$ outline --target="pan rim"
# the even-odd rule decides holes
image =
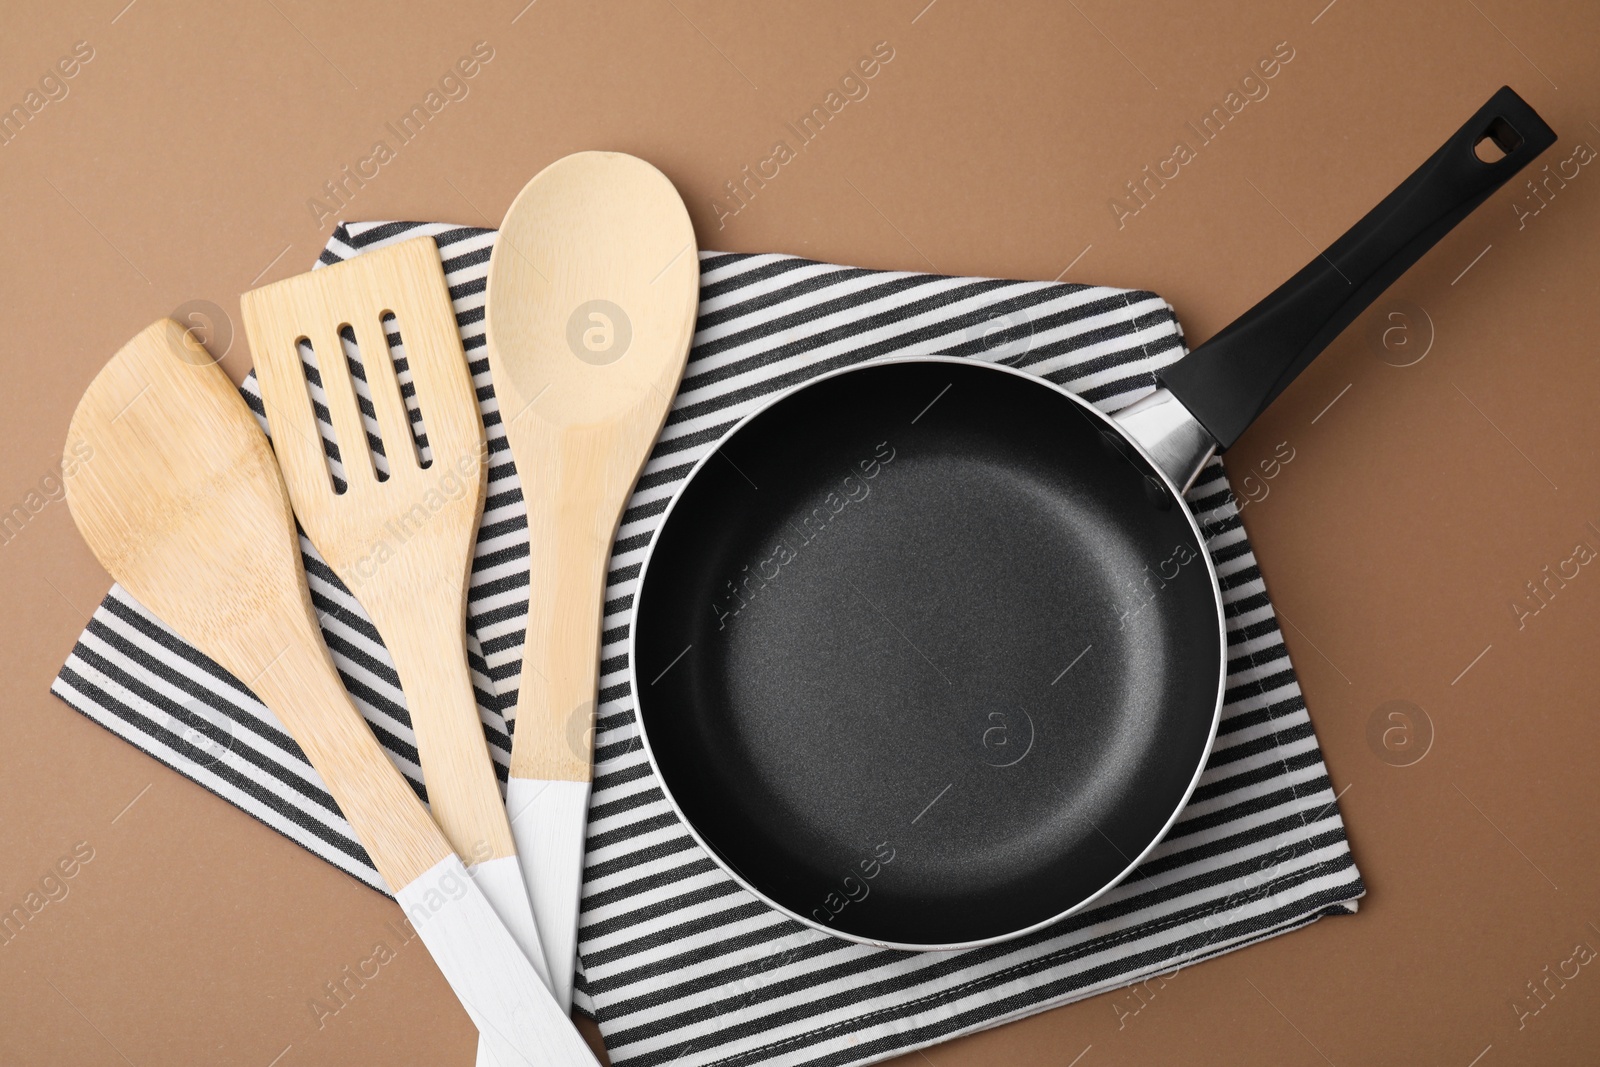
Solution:
[[[1218,732],[1227,679],[1227,629],[1220,582],[1204,533],[1181,491],[1151,455],[1115,419],[1063,386],[1010,365],[965,357],[938,354],[880,357],[831,370],[778,392],[738,420],[694,465],[672,496],[646,548],[639,575],[628,635],[628,680],[634,704],[634,728],[668,805],[692,838],[744,891],[793,921],[836,938],[873,947],[920,952],[960,950],[1008,942],[1049,927],[1081,911],[1123,882],[1166,837],[1191,799],[1208,764]],[[650,743],[643,713],[643,694],[638,673],[638,619],[654,554],[661,535],[696,476],[728,440],[759,416],[791,396],[832,378],[870,368],[903,363],[945,363],[1006,373],[1064,396],[1136,449],[1177,500],[1198,544],[1211,585],[1218,626],[1218,681],[1209,729],[1194,771],[1179,800],[1161,828],[1131,861],[1097,890],[1050,917],[1021,928],[985,938],[955,942],[903,942],[875,938],[828,927],[770,897],[745,879],[700,833],[678,803]]]

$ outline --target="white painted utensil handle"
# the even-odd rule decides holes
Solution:
[[[543,985],[551,987],[549,970],[541,943],[531,901],[522,870],[516,856],[506,856],[471,865],[468,871],[529,961]]]
[[[507,782],[507,806],[521,868],[517,884],[527,886],[543,952],[542,966],[550,975],[549,987],[560,1010],[570,1013],[572,996],[590,782],[528,780],[513,776]],[[493,1053],[487,1040],[479,1043],[477,1067],[494,1067]]]
[[[459,859],[452,854],[397,891],[395,896],[475,1025],[498,1067],[540,1067],[550,1064],[594,1066],[597,1062],[588,1046],[539,979],[532,966]]]
[[[551,990],[559,1007],[571,1009],[590,782],[537,780],[511,776],[507,783],[507,805],[513,832],[552,981]]]

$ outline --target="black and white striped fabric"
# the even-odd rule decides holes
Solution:
[[[663,511],[693,464],[742,416],[782,389],[826,370],[880,356],[946,353],[1008,362],[1071,388],[1109,413],[1153,389],[1152,372],[1185,352],[1173,311],[1155,294],[1090,286],[867,271],[782,256],[703,253],[700,315],[691,360],[667,425],[624,516],[613,553],[604,622],[599,724],[580,938],[579,1006],[597,1017],[614,1063],[645,1066],[865,1063],[1173,970],[1356,906],[1364,892],[1306,707],[1219,461],[1213,461],[1190,494],[1224,587],[1230,656],[1226,705],[1213,757],[1181,820],[1135,874],[1086,912],[1022,940],[963,952],[907,953],[862,947],[795,924],[747,894],[712,862],[674,817],[636,739],[625,642],[640,564]],[[355,877],[383,890],[383,882],[297,746],[247,689],[167,630],[118,587],[98,609],[52,688],[73,707]],[[501,711],[514,706],[527,599],[527,533],[521,495],[490,384],[482,320],[492,230],[389,222],[341,226],[320,258],[324,265],[425,233],[438,242],[489,434],[490,481],[470,591],[469,644],[485,729],[502,776],[508,764],[509,733]],[[404,698],[376,631],[308,542],[302,542],[314,602],[344,682],[399,768],[425,797]],[[259,416],[263,411],[252,379],[243,390]]]

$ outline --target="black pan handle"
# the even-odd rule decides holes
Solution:
[[[1509,87],[1502,87],[1473,117],[1392,193],[1302,270],[1187,357],[1158,374],[1159,379],[1212,435],[1220,451],[1232,446],[1250,424],[1336,336],[1450,230],[1555,140],[1556,134],[1525,101]],[[1487,137],[1505,156],[1488,164],[1477,157],[1475,147]]]

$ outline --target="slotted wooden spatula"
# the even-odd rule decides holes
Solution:
[[[484,429],[436,245],[431,237],[422,237],[245,293],[240,300],[274,445],[295,512],[311,541],[370,616],[394,662],[410,714],[433,817],[548,986],[548,972],[474,695],[465,648],[466,590],[484,490],[486,449]],[[343,489],[335,491],[299,348],[303,340],[312,347],[343,470]],[[381,470],[372,451],[341,334],[349,333],[359,352],[385,463]],[[399,332],[429,453],[426,466],[389,343],[391,329]]]
[[[72,515],[89,546],[115,580],[181,636],[251,688],[284,724],[314,766],[481,1033],[501,1065],[539,1063],[594,1064],[592,1056],[428,814],[379,745],[341,685],[313,613],[288,498],[269,444],[241,397],[220,367],[195,361],[181,326],[170,319],[158,321],[127,344],[91,382],[72,419],[65,454],[81,459],[65,490]]]
[[[623,509],[667,414],[687,359],[698,306],[699,259],[687,210],[669,180],[647,162],[619,153],[583,152],[554,162],[524,187],[504,219],[490,262],[486,326],[496,395],[527,505],[530,548],[530,604],[516,715],[507,801],[558,1000],[570,1002],[589,788],[601,625],[608,559]]]

